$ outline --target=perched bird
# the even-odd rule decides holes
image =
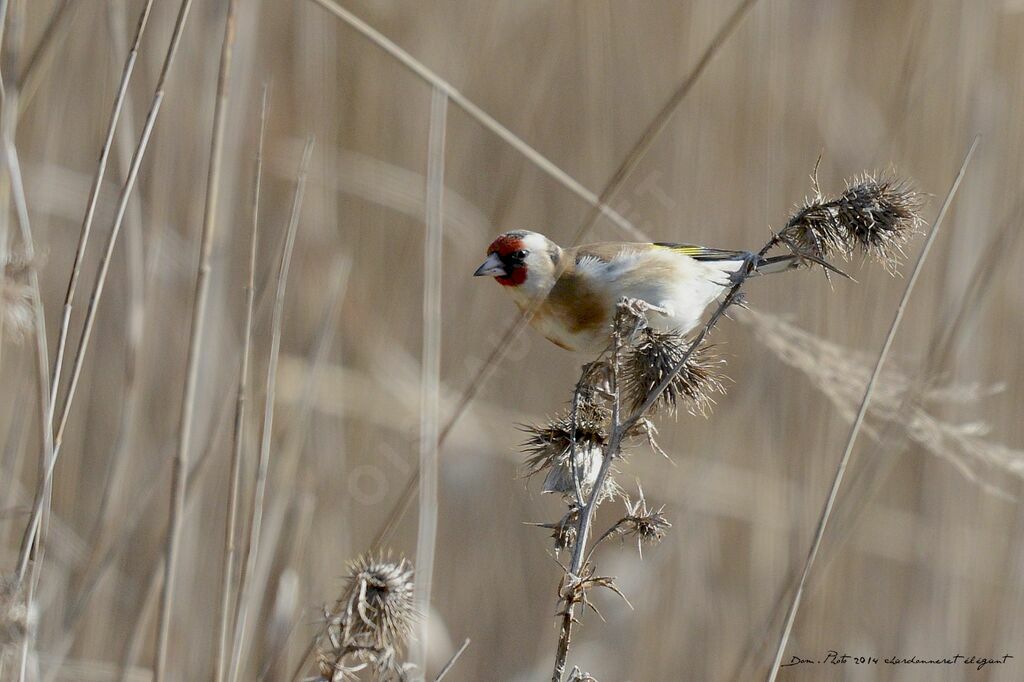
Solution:
[[[604,350],[610,341],[610,326],[620,299],[632,299],[647,312],[651,327],[686,334],[698,325],[706,307],[727,290],[736,274],[747,263],[752,264],[755,274],[766,274],[788,270],[800,266],[803,260],[794,254],[763,259],[749,252],[723,250],[675,243],[599,243],[563,249],[539,233],[517,230],[501,234],[489,246],[486,259],[473,276],[493,276],[511,295],[520,310],[535,310],[530,324],[556,345],[571,351],[594,353]]]

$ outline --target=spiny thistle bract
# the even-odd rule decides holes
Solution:
[[[405,558],[395,562],[383,556],[363,555],[348,564],[348,574],[344,590],[336,604],[334,613],[327,613],[326,642],[323,637],[318,644],[317,658],[323,679],[335,682],[356,678],[355,673],[365,668],[372,669],[378,679],[407,679],[409,666],[397,662],[397,654],[409,639],[414,624],[419,618],[414,599],[414,569]]]
[[[579,519],[579,509],[575,507],[571,507],[569,511],[557,522],[553,523],[532,523],[527,525],[549,529],[552,531],[551,536],[556,554],[565,549],[571,549],[574,547],[577,533],[576,526]]]
[[[642,544],[654,545],[658,543],[665,537],[668,528],[672,525],[664,515],[664,506],[654,509],[649,508],[641,487],[637,502],[631,502],[627,497],[625,500],[626,514],[615,526],[616,532],[625,535],[632,535],[636,537],[638,550],[642,554]]]
[[[650,395],[681,361],[690,345],[686,338],[675,332],[658,331],[648,327],[640,331],[631,345],[622,352],[621,380],[625,403],[635,412],[648,400]],[[707,345],[694,350],[681,370],[675,374],[652,407],[652,411],[666,410],[671,414],[676,414],[680,402],[689,413],[706,415],[714,402],[712,397],[714,393],[724,394],[723,380],[717,369],[724,363]]]
[[[857,250],[878,261],[891,271],[895,270],[903,256],[903,246],[920,228],[922,221],[918,213],[923,203],[921,195],[914,191],[906,181],[890,177],[865,174],[847,183],[847,188],[839,197],[827,200],[818,192],[800,208],[779,233],[779,240],[796,252],[823,259],[838,255],[848,259]]]

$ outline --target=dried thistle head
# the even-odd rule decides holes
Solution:
[[[639,331],[631,346],[623,352],[620,379],[626,404],[635,412],[646,402],[651,394],[682,360],[690,345],[686,338],[677,332],[668,332],[647,328]],[[724,394],[723,378],[717,370],[725,362],[712,352],[708,345],[698,348],[690,355],[682,369],[675,374],[652,407],[652,411],[665,410],[674,415],[680,403],[692,414],[706,415],[714,401],[712,397],[714,393]]]
[[[369,669],[378,680],[411,680],[410,666],[398,662],[397,655],[408,639],[419,616],[415,608],[413,572],[412,565],[404,559],[395,562],[384,556],[363,555],[348,564],[348,573],[343,593],[337,602],[333,613],[325,609],[326,627],[317,642],[316,656],[322,680],[328,682],[342,682],[359,679],[357,673]]]
[[[891,177],[865,174],[848,182],[846,190],[837,198],[827,199],[818,192],[800,208],[779,233],[779,240],[797,253],[823,260],[838,255],[848,259],[858,250],[880,262],[892,271],[896,268],[904,254],[902,248],[911,237],[919,231],[922,221],[918,213],[923,203],[921,195],[914,191],[907,182]]]
[[[343,646],[353,646],[380,650],[401,648],[411,634],[413,625],[419,619],[414,600],[414,571],[412,565],[405,559],[395,562],[382,556],[378,558],[368,555],[363,555],[348,564],[349,573],[343,593],[336,605],[336,617],[340,630],[340,641]]]
[[[667,530],[672,525],[664,515],[664,506],[654,509],[648,507],[642,488],[640,488],[638,501],[632,502],[627,498],[625,500],[626,514],[616,525],[617,532],[624,535],[632,535],[636,537],[638,549],[642,555],[642,544],[652,545],[657,544],[665,537]]]
[[[920,231],[922,220],[918,213],[923,203],[922,196],[913,191],[906,181],[884,177],[877,179],[869,175],[864,175],[850,183],[838,202],[839,215],[838,219],[845,227],[851,242],[862,251],[890,269],[895,269],[904,255],[903,247],[912,236]]]
[[[359,673],[365,671],[371,672],[374,679],[386,682],[413,682],[415,668],[414,664],[402,662],[398,660],[395,650],[391,648],[375,649],[352,647],[327,648],[320,646],[317,651],[316,658],[320,674],[315,682],[356,682],[360,679]]]

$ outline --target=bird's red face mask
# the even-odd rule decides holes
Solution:
[[[529,253],[525,248],[521,239],[503,234],[490,245],[487,258],[481,266],[474,272],[474,276],[493,276],[501,284],[505,286],[517,286],[526,281],[528,271],[526,263],[526,259]]]

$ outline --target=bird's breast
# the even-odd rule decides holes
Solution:
[[[614,310],[614,303],[604,292],[583,285],[579,278],[570,274],[560,278],[545,298],[536,308],[530,322],[533,327],[553,343],[565,349],[580,352],[599,352],[607,346],[609,337],[609,327]],[[517,300],[519,307],[526,312],[531,308],[530,302]]]

